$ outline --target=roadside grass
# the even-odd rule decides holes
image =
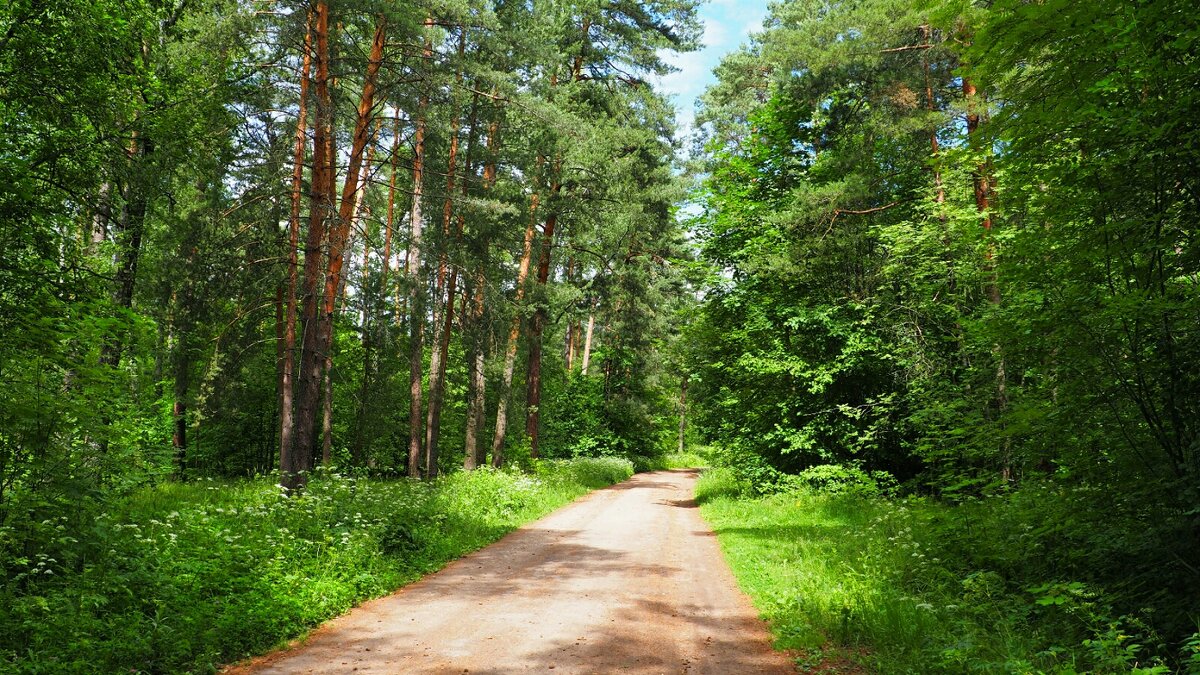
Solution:
[[[93,513],[46,519],[18,551],[14,532],[0,532],[0,563],[7,574],[0,595],[0,671],[18,673],[203,673],[246,656],[265,652],[364,600],[385,594],[593,490],[630,477],[632,464],[619,458],[537,462],[533,474],[486,469],[451,474],[429,483],[407,480],[378,481],[322,473],[314,477],[304,495],[288,500],[271,479],[231,482],[169,483],[137,492]]]
[[[798,650],[801,665],[817,668],[816,672],[840,672],[829,665],[852,661],[874,673],[1165,673],[1171,670],[1146,652],[1170,653],[1135,615],[1115,617],[1100,587],[1067,581],[1037,584],[1021,576],[1037,566],[1014,542],[1019,537],[1032,538],[1033,529],[1015,518],[1014,507],[998,504],[992,516],[983,508],[953,507],[921,499],[892,499],[851,494],[830,494],[803,487],[768,496],[756,496],[726,468],[705,471],[695,491],[703,516],[713,527],[737,579],[770,624],[779,649]],[[967,531],[956,518],[971,517]]]

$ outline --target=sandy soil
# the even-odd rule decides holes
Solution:
[[[666,471],[639,475],[624,483],[596,492],[387,597],[371,601],[316,630],[303,644],[226,669],[231,674],[305,673],[488,674],[536,672],[575,673],[698,674],[795,673],[788,656],[771,650],[769,633],[746,597],[738,590],[710,528],[702,520],[691,497],[696,475],[694,471]]]

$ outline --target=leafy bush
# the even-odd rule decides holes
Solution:
[[[879,496],[895,489],[897,481],[885,471],[876,471],[868,473],[857,467],[832,464],[809,467],[794,477],[796,482],[830,494],[853,494],[863,496]]]
[[[0,592],[0,671],[21,673],[209,671],[221,663],[266,650],[369,597],[384,594],[591,490],[629,477],[631,463],[616,458],[536,462],[535,474],[487,469],[446,475],[434,482],[366,480],[319,471],[304,494],[286,499],[273,481],[170,483],[135,492],[83,516],[63,515],[33,521],[18,531],[10,526],[0,531],[0,565],[6,573]]]
[[[745,444],[733,443],[728,446],[719,448],[713,452],[714,465],[727,468],[734,474],[738,481],[746,485],[746,489],[759,494],[772,494],[790,489],[793,484],[790,476],[771,465],[768,460]]]
[[[545,418],[541,443],[543,456],[549,458],[604,457],[619,457],[632,460],[640,456],[657,456],[663,449],[658,425],[650,409],[643,401],[605,395],[603,379],[578,377],[568,380],[559,388],[552,388],[547,394],[547,408],[557,411],[553,418]]]

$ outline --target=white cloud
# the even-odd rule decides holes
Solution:
[[[705,49],[717,47],[724,47],[729,38],[727,29],[722,23],[707,17],[704,21],[704,31],[702,41]]]
[[[673,96],[682,132],[689,130],[694,116],[695,101],[715,79],[712,72],[723,56],[733,51],[748,38],[751,32],[759,30],[768,10],[766,0],[711,0],[699,8],[704,29],[701,48],[694,52],[681,54],[666,52],[662,54],[664,61],[679,70],[657,79],[657,88],[664,93]]]

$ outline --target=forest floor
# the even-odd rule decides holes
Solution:
[[[692,496],[697,473],[691,469],[640,474],[615,486],[598,491],[393,594],[365,604],[316,630],[305,640],[286,649],[226,669],[227,675],[282,673],[506,673],[535,671],[561,673],[707,673],[726,675],[746,673],[795,673],[790,657],[771,648],[771,636],[747,598],[738,589],[710,527],[701,519]]]

